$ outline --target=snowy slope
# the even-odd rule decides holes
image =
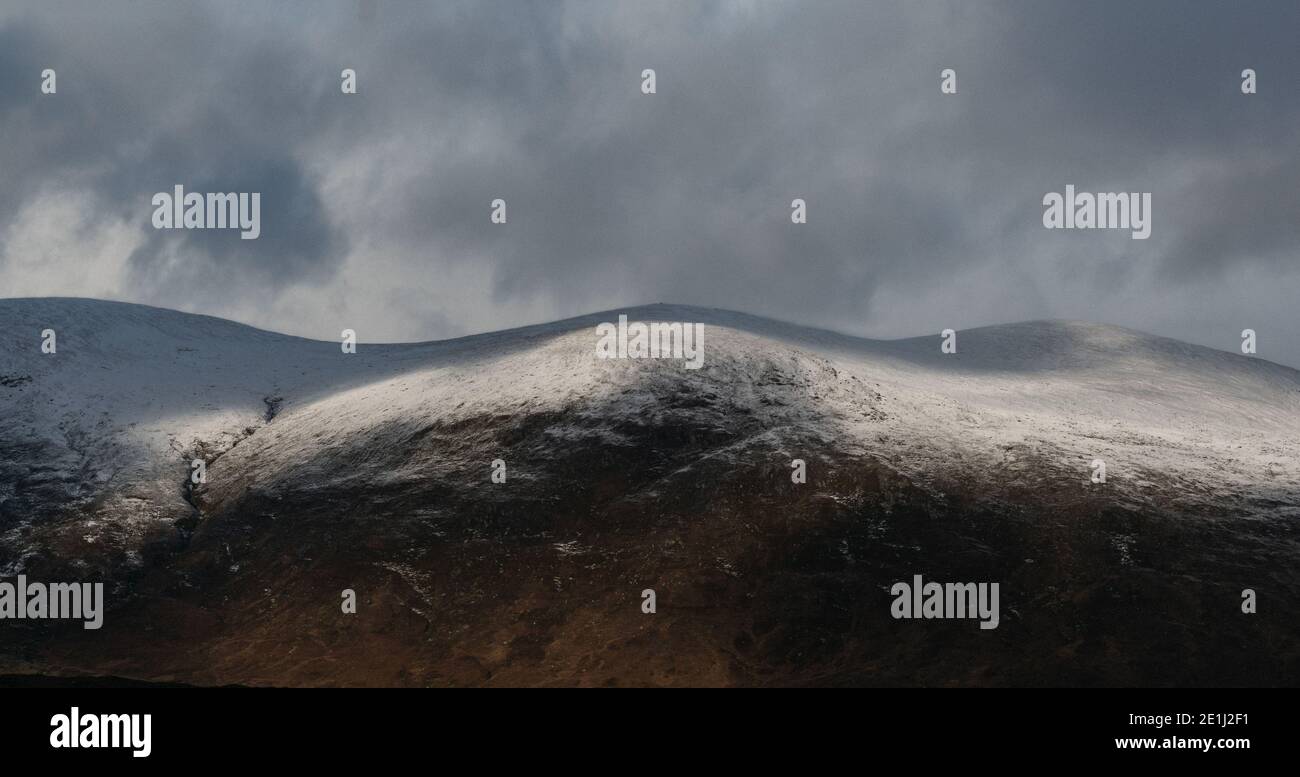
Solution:
[[[134,305],[74,299],[0,300],[0,408],[6,418],[0,486],[4,572],[17,572],[42,544],[30,542],[34,522],[75,515],[75,538],[87,546],[106,544],[134,560],[143,541],[192,512],[184,489],[192,457],[212,461],[203,501],[215,509],[251,489],[272,489],[289,481],[417,482],[433,470],[477,480],[495,455],[490,444],[464,444],[457,457],[430,460],[418,447],[420,431],[485,418],[526,418],[571,413],[548,430],[561,457],[566,437],[591,436],[613,446],[627,443],[619,428],[664,410],[660,399],[681,390],[725,396],[728,411],[754,419],[756,436],[782,429],[816,445],[789,455],[815,459],[836,450],[867,453],[920,480],[988,476],[1027,452],[1058,465],[1015,475],[1030,478],[1067,478],[1086,485],[1094,458],[1105,459],[1112,490],[1130,500],[1274,500],[1294,506],[1300,483],[1300,373],[1270,363],[1107,326],[1064,322],[1032,322],[960,332],[958,354],[941,355],[938,335],[890,342],[869,341],[719,310],[657,305],[443,342],[387,346],[361,345],[356,355],[343,354],[338,345],[282,336],[211,318]],[[597,360],[593,325],[624,312],[633,320],[705,322],[705,368],[690,372],[674,361]],[[46,327],[58,331],[58,354],[41,354],[39,334]],[[753,387],[775,383],[791,390],[772,405]],[[79,549],[65,540],[59,547],[75,556]],[[1157,476],[1181,487],[1155,486]]]

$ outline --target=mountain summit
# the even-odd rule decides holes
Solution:
[[[110,582],[108,613],[94,637],[23,623],[0,649],[0,673],[85,673],[202,683],[387,684],[740,684],[1297,683],[1300,532],[1300,371],[1112,326],[1049,320],[959,331],[955,353],[941,353],[939,335],[878,342],[716,309],[654,304],[448,341],[342,348],[215,319],[136,305],[76,299],[6,299],[0,312],[0,575]],[[1003,614],[997,630],[889,617],[890,584],[913,577],[1000,582]],[[703,324],[699,370],[672,359],[597,358],[598,325],[627,320]],[[1238,606],[1247,587],[1268,603],[1250,615]],[[341,591],[355,592],[356,614],[340,611]],[[42,353],[42,331],[57,333],[56,353]],[[641,611],[643,591],[655,591],[655,613]]]

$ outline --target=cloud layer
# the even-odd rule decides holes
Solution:
[[[1300,366],[1300,100],[1299,5],[1292,4],[962,2],[498,2],[176,3],[139,1],[83,4],[7,3],[0,18],[0,295],[87,294],[210,313],[282,331],[333,339],[345,327],[369,341],[440,338],[657,300],[725,307],[872,336],[900,336],[1029,318],[1079,318],[1127,325],[1233,350],[1244,327],[1256,329],[1264,358]],[[1042,196],[1069,183],[1087,191],[1151,191],[1154,208],[1152,238],[1133,242],[1124,231],[1047,231],[1041,226]],[[150,197],[178,184],[192,191],[262,191],[262,235],[152,230]],[[508,202],[508,224],[491,225],[489,203],[498,196]],[[808,225],[790,224],[790,201],[808,200]],[[357,70],[359,94],[340,93],[341,69]],[[957,70],[958,94],[939,93],[942,68]],[[57,70],[58,94],[40,94],[40,72]],[[1242,95],[1240,72],[1256,69],[1260,92]],[[640,73],[655,68],[658,94],[641,94]]]

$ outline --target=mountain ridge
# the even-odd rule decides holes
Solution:
[[[616,320],[621,313],[636,321],[687,321],[730,326],[746,324],[756,333],[773,334],[777,332],[802,333],[803,338],[816,338],[881,347],[924,344],[926,349],[940,337],[938,333],[912,335],[895,338],[870,338],[816,326],[793,323],[770,317],[730,309],[672,303],[657,302],[586,313],[555,320],[434,340],[372,342],[359,339],[359,345],[376,348],[410,348],[457,344],[477,339],[565,331]],[[228,326],[287,340],[337,346],[337,340],[323,340],[284,333],[209,314],[196,313],[140,303],[84,297],[0,297],[0,318],[14,315],[13,307],[41,307],[45,305],[68,304],[81,308],[79,316],[102,308],[125,312],[133,310]],[[1300,370],[1260,357],[1193,343],[1121,325],[1077,319],[1048,318],[1022,320],[957,329],[958,334],[981,334],[1050,328],[1074,331],[1084,334],[1137,337],[1180,346],[1198,351],[1209,351],[1269,364],[1295,372]]]
[[[612,682],[651,684],[869,683],[1016,684],[1015,665],[1037,681],[1171,682],[1170,660],[1246,684],[1294,681],[1298,655],[1285,598],[1300,593],[1300,371],[1108,325],[1035,322],[959,331],[957,354],[941,354],[939,336],[877,342],[716,309],[661,305],[595,313],[559,322],[420,344],[364,345],[345,355],[337,343],[294,338],[214,318],[121,303],[0,301],[0,412],[0,576],[106,579],[114,591],[103,643],[31,629],[10,662],[0,646],[0,671],[75,673],[206,684],[512,684]],[[923,634],[892,622],[877,596],[917,572],[929,579],[1000,579],[1011,608],[992,641],[974,642],[954,631],[937,664]],[[705,362],[697,371],[671,359],[596,359],[594,325],[623,313],[641,320],[703,321]],[[1266,589],[1276,609],[1247,628],[1275,657],[1236,648],[1241,632],[1223,621],[1239,589]],[[1113,648],[1158,642],[1166,619],[1210,634],[1222,656],[1177,639],[1153,661]],[[645,586],[661,590],[661,618],[644,621],[636,598]],[[338,613],[339,590],[365,594],[355,621]],[[39,332],[47,325],[60,331],[57,355],[41,354]],[[192,459],[206,462],[206,483],[190,483]],[[807,484],[791,482],[793,460],[806,462]],[[1081,649],[1070,636],[1084,622],[1090,631]],[[1097,460],[1108,467],[1105,483],[1092,482]],[[504,462],[506,481],[493,481],[494,461]],[[653,649],[670,644],[682,663]]]

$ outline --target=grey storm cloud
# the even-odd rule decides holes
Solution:
[[[128,224],[138,240],[126,257],[116,297],[234,317],[284,331],[333,337],[333,314],[394,339],[441,337],[657,300],[725,307],[863,334],[894,336],[1027,318],[1062,317],[1108,321],[1230,349],[1242,327],[1260,329],[1268,358],[1300,365],[1295,299],[1300,211],[1300,57],[1294,39],[1300,13],[1296,3],[1106,2],[502,2],[168,3],[139,1],[81,4],[16,3],[0,12],[0,256],[26,205],[44,192],[87,191],[101,216]],[[263,235],[254,242],[221,232],[153,231],[151,195],[179,183],[192,191],[261,191]],[[1153,236],[1043,230],[1041,197],[1070,183],[1088,191],[1149,191],[1154,201]],[[38,93],[44,67],[59,69],[57,100]],[[340,95],[339,71],[348,66],[358,72],[359,94]],[[1240,71],[1250,66],[1259,73],[1259,94],[1240,94]],[[490,224],[489,203],[499,196],[508,202],[508,225]],[[808,200],[808,225],[790,224],[790,201]],[[958,94],[940,95],[939,70],[958,73]],[[655,68],[659,93],[640,94],[640,73]]]

